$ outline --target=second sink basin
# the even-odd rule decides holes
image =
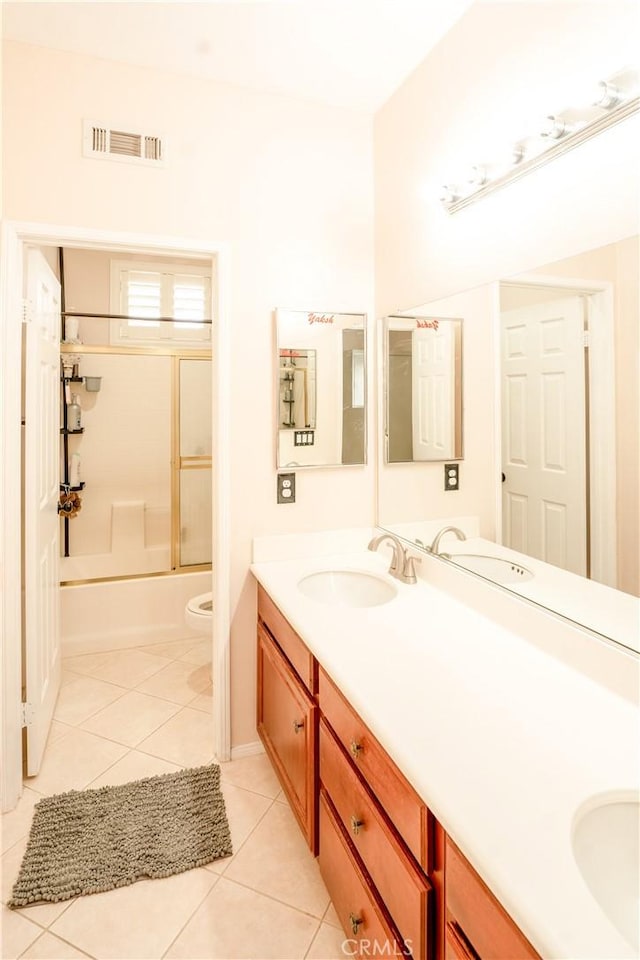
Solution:
[[[531,570],[515,562],[503,558],[477,554],[454,554],[442,553],[441,556],[464,568],[501,584],[510,584],[522,582],[533,579],[534,575]]]
[[[375,575],[359,571],[345,570],[322,571],[305,576],[298,583],[298,589],[306,596],[314,600],[336,605],[355,607],[370,607],[387,603],[396,596],[396,590],[391,583]]]
[[[640,804],[636,796],[620,800],[607,800],[581,814],[574,825],[572,840],[574,858],[590,891],[605,913],[629,943],[637,950],[640,946]]]

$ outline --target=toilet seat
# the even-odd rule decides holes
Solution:
[[[208,592],[194,597],[189,600],[185,608],[185,620],[186,624],[201,633],[210,633],[212,630],[212,592]]]

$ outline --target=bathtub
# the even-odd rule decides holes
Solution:
[[[66,584],[61,586],[61,633],[62,655],[67,656],[145,645],[194,635],[192,630],[184,624],[184,608],[190,597],[212,590],[212,576],[210,571],[126,579],[100,583]]]

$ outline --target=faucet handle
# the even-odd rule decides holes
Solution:
[[[416,556],[405,553],[403,572],[403,580],[407,583],[416,583],[417,579],[415,569],[415,564],[422,562],[421,558]]]

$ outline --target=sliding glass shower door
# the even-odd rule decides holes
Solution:
[[[179,394],[177,475],[174,480],[179,507],[175,514],[179,528],[174,539],[178,553],[175,566],[182,568],[210,565],[212,560],[212,384],[210,359],[180,358],[178,372]]]

